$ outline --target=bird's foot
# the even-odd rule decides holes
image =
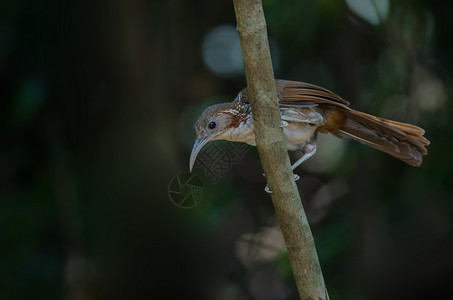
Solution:
[[[290,124],[287,122],[282,120],[282,124],[280,125],[278,126],[282,128],[289,126],[288,125]]]
[[[266,192],[270,194],[273,193],[269,188],[267,184],[264,189]],[[295,182],[296,181],[300,179],[300,176],[297,174],[293,174]],[[265,174],[262,175],[265,176]]]

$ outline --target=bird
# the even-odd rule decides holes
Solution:
[[[325,88],[312,84],[303,82],[283,80],[275,80],[284,136],[286,141],[287,149],[291,151],[301,150],[303,154],[291,167],[293,171],[300,165],[315,154],[317,148],[316,141],[318,133],[327,134],[332,134],[340,138],[349,138],[384,152],[412,166],[421,166],[423,156],[427,154],[426,146],[431,143],[423,136],[425,132],[421,127],[413,125],[381,118],[350,108],[349,102]],[[256,147],[252,114],[248,89],[244,87],[232,102],[216,104],[206,108],[195,123],[196,138],[190,155],[189,170],[192,171],[197,156],[201,149],[210,141],[221,140],[242,142]],[[296,180],[300,177],[295,175]]]

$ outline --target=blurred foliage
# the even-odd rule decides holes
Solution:
[[[166,299],[298,299],[270,199],[263,191],[265,183],[255,148],[248,150],[216,184],[200,169],[196,169],[205,184],[204,202],[189,211],[176,208],[168,199],[167,186],[173,176],[188,169],[194,122],[202,109],[211,103],[231,100],[245,84],[244,75],[216,76],[203,62],[203,39],[218,26],[236,24],[231,1],[172,0],[168,1],[31,1],[0,1],[0,104],[1,110],[0,183],[0,299],[147,299],[159,296]],[[422,126],[432,143],[423,165],[416,169],[358,143],[322,137],[318,155],[296,171],[303,177],[298,183],[313,231],[331,299],[433,299],[446,297],[453,268],[453,209],[452,196],[453,160],[449,153],[453,138],[452,112],[453,46],[450,17],[452,6],[448,1],[391,1],[372,12],[374,1],[292,0],[287,1],[263,0],[278,78],[301,80],[325,86],[350,101],[352,107],[377,115]]]

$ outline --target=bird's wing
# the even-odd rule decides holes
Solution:
[[[334,106],[349,110],[348,106],[349,102],[332,92],[324,88],[311,84],[302,82],[282,80],[275,80],[276,84],[280,106],[283,107],[294,107],[292,108],[311,107],[321,104],[325,104]],[[242,102],[249,103],[248,89],[244,88],[239,95]]]
[[[295,107],[325,104],[331,105],[347,109],[349,102],[332,92],[324,88],[311,84],[302,82],[281,80],[276,80],[276,84],[281,107]]]

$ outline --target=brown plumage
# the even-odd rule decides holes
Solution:
[[[414,125],[383,119],[349,108],[349,103],[334,93],[324,88],[311,84],[301,82],[281,80],[276,80],[276,84],[283,124],[282,126],[289,150],[303,150],[305,155],[293,165],[293,169],[314,154],[316,150],[316,139],[317,133],[330,133],[340,137],[347,137],[387,153],[413,166],[419,166],[422,161],[422,156],[427,154],[426,146],[430,143],[423,135],[425,130]],[[192,168],[197,154],[203,145],[212,140],[226,140],[243,142],[254,145],[254,133],[247,87],[241,91],[233,102],[214,105],[206,109],[196,123],[197,140],[192,152],[190,168]]]
[[[322,111],[321,113],[325,119],[323,126],[319,127],[318,131],[324,133],[332,133],[340,137],[348,137],[389,154],[413,166],[419,166],[422,161],[422,156],[427,154],[426,146],[430,143],[423,135],[426,132],[421,128],[414,125],[384,119],[352,109],[348,107],[349,103],[337,95],[330,91],[321,87],[311,84],[300,82],[277,80],[276,85],[279,96],[280,104],[283,107],[290,105],[295,106],[302,102],[311,102],[317,104]],[[247,93],[245,88],[242,94]]]

